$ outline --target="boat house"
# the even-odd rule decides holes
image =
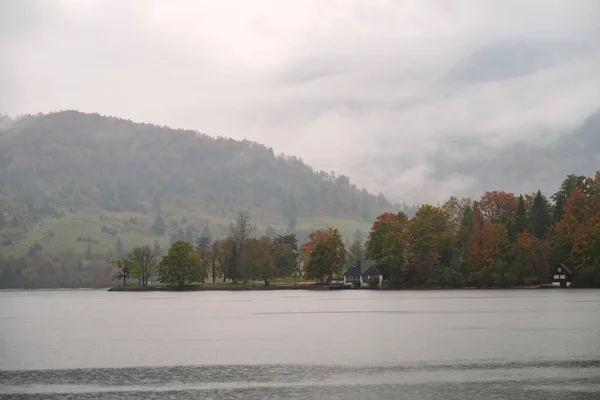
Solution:
[[[372,265],[362,273],[362,277],[363,285],[361,286],[372,287],[381,287],[384,279],[383,272],[376,263]]]
[[[552,274],[552,286],[567,287],[571,286],[572,276],[573,274],[570,268],[569,268],[564,264],[561,263],[553,269]]]
[[[376,260],[366,259],[368,260],[359,260],[355,265],[348,269],[344,275],[344,286],[347,287],[357,288],[364,287],[372,287],[381,286],[383,279],[383,277],[379,270],[376,266],[377,262]]]

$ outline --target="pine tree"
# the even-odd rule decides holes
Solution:
[[[548,203],[547,199],[541,194],[541,191],[538,191],[534,199],[530,214],[530,221],[528,225],[532,234],[537,238],[541,239],[545,237],[547,229],[551,224],[551,217],[549,212]]]
[[[124,259],[127,255],[127,253],[122,242],[120,237],[119,236],[115,245],[115,252],[118,258],[120,259]]]
[[[512,227],[512,238],[516,240],[517,235],[522,232],[527,228],[527,215],[525,201],[523,195],[520,195],[518,201],[518,205],[514,223]]]
[[[153,248],[155,256],[158,257],[160,257],[162,252],[160,244],[158,241],[159,240],[155,240]]]
[[[209,239],[209,242],[212,242],[213,238],[209,227],[208,225],[205,225],[202,232],[200,236],[201,238],[205,238]]]
[[[164,223],[164,221],[161,215],[158,215],[152,227],[153,232],[157,235],[160,236],[164,235],[166,231],[166,227]]]

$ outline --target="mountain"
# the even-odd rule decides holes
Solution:
[[[0,207],[5,223],[0,228],[0,253],[22,253],[38,242],[59,252],[73,249],[81,251],[90,243],[94,252],[106,252],[119,236],[127,248],[139,244],[152,244],[155,239],[167,247],[170,236],[185,233],[196,237],[202,229],[210,229],[215,236],[223,234],[239,209],[248,210],[262,235],[269,226],[278,232],[296,228],[300,239],[313,229],[335,224],[350,239],[358,229],[366,233],[373,218],[383,212],[398,209],[381,194],[375,195],[353,185],[348,177],[315,171],[296,157],[274,154],[272,149],[253,142],[211,137],[197,132],[132,122],[122,119],[72,111],[25,116],[4,122],[0,131]],[[165,235],[157,235],[151,227],[160,214],[168,228]]]
[[[539,189],[550,194],[556,192],[564,177],[570,174],[593,176],[600,164],[600,109],[587,118],[579,127],[572,132],[563,134],[548,144],[537,147],[533,144],[516,144],[510,147],[494,151],[490,150],[485,152],[487,159],[481,160],[474,169],[473,164],[466,163],[462,165],[463,171],[473,171],[471,175],[477,184],[475,188],[480,194],[494,187],[519,193]]]
[[[444,82],[461,84],[503,80],[524,76],[568,62],[582,56],[588,56],[594,48],[585,43],[577,43],[553,42],[545,43],[518,41],[507,41],[480,47],[462,59],[447,72],[443,79]]]

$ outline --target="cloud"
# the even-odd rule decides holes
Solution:
[[[205,133],[257,140],[279,151],[299,156],[314,167],[349,175],[358,185],[407,202],[434,202],[455,193],[472,193],[474,180],[467,167],[484,161],[485,153],[523,141],[537,143],[571,129],[599,106],[600,71],[600,7],[595,0],[468,1],[316,0],[285,2],[271,0],[241,1],[75,0],[50,1],[6,0],[0,15],[0,50],[4,56],[0,68],[0,112],[12,115],[70,108],[197,130]],[[459,81],[447,79],[458,67],[463,72]]]

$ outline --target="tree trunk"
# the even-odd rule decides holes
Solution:
[[[126,277],[127,276],[123,275],[123,286],[127,285],[126,284]]]

